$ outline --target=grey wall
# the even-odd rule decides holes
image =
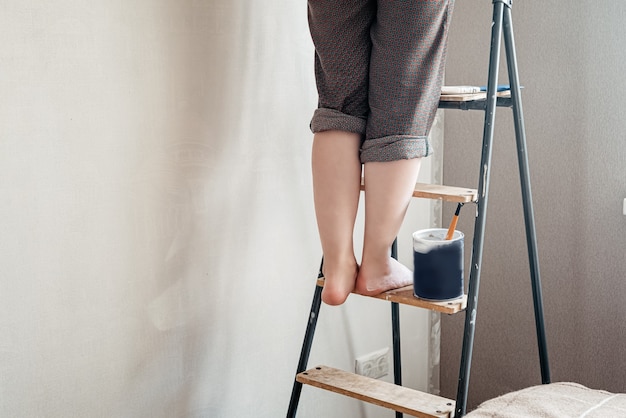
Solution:
[[[624,367],[626,363],[626,256],[626,216],[622,216],[622,202],[626,194],[626,122],[621,104],[626,90],[623,74],[626,62],[626,35],[623,30],[626,13],[626,2],[580,1],[572,2],[515,2],[513,12],[523,95],[546,318],[553,381],[576,381],[589,387],[625,392]],[[470,393],[470,406],[505,392],[540,383],[540,378],[523,223],[512,118],[509,109],[499,109],[496,118],[496,133],[486,237]],[[458,1],[451,33],[446,84],[485,84],[491,16],[491,1]],[[483,112],[447,111],[445,128],[444,184],[477,187]],[[455,397],[463,317],[443,317],[442,348],[442,394]],[[473,208],[465,207],[458,227],[465,232],[468,256],[473,228]],[[444,222],[450,220],[454,207],[448,204],[444,209]]]

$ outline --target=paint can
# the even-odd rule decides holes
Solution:
[[[438,228],[415,231],[413,235],[414,271],[414,295],[420,298],[435,301],[449,300],[461,297],[464,291],[464,259],[463,255],[464,243],[464,234],[456,229],[451,240],[444,240],[448,229]]]

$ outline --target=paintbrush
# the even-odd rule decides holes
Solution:
[[[453,236],[458,220],[459,215],[461,208],[463,205],[463,203],[459,203],[456,210],[449,227],[446,235],[445,240],[451,240]]]

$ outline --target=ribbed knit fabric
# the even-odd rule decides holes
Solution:
[[[361,162],[390,161],[422,157],[430,154],[432,149],[427,139],[439,101],[445,61],[448,29],[455,0],[308,0],[309,25],[315,48],[315,73],[319,96],[319,104],[311,122],[311,131],[340,130],[362,134]]]

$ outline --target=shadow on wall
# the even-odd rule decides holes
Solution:
[[[142,157],[128,185],[133,215],[134,233],[148,272],[134,283],[145,307],[144,342],[134,353],[133,387],[127,395],[131,399],[143,399],[160,407],[159,416],[219,416],[220,399],[226,386],[214,384],[218,377],[228,378],[222,366],[234,362],[224,331],[217,319],[224,316],[224,306],[215,300],[233,300],[234,294],[228,263],[235,263],[220,249],[238,228],[231,210],[238,193],[246,193],[240,176],[235,175],[240,120],[238,114],[240,104],[232,97],[242,97],[241,71],[237,71],[243,24],[239,2],[194,1],[162,2],[139,8],[129,3],[122,6],[121,17],[136,28],[128,41],[138,54],[135,70],[142,71],[134,94],[143,95],[147,137],[140,140]],[[170,390],[162,391],[165,383]]]
[[[128,40],[139,53],[137,68],[148,81],[139,83],[136,92],[145,98],[145,123],[153,124],[144,130],[151,136],[142,140],[142,157],[129,184],[136,232],[149,273],[136,283],[138,294],[143,296],[146,311],[145,338],[153,343],[136,352],[134,378],[138,385],[129,396],[138,398],[155,397],[155,403],[164,406],[163,416],[218,416],[230,377],[227,368],[234,363],[227,304],[237,300],[236,283],[243,274],[237,267],[236,254],[245,250],[245,230],[250,228],[255,216],[237,218],[236,206],[253,205],[245,196],[254,196],[254,183],[240,164],[247,151],[243,149],[242,132],[246,128],[242,113],[247,65],[243,43],[247,34],[245,10],[240,1],[193,1],[165,2],[140,9],[129,4],[122,13],[131,26],[140,21],[149,24],[144,31],[133,31],[135,38]],[[165,384],[159,374],[166,376],[170,389],[166,394],[159,386]]]
[[[313,210],[309,197],[308,167],[308,119],[314,95],[293,95],[303,90],[312,58],[302,59],[298,52],[310,52],[308,42],[302,51],[293,51],[305,30],[288,33],[295,26],[284,24],[295,9],[238,1],[190,1],[165,3],[154,20],[161,29],[149,54],[156,54],[154,73],[163,85],[155,114],[168,116],[162,120],[155,120],[154,137],[144,143],[146,151],[135,180],[138,236],[143,237],[147,256],[153,259],[152,293],[145,304],[153,330],[152,338],[164,345],[155,351],[174,360],[172,373],[179,373],[174,392],[167,395],[170,416],[229,416],[242,407],[240,397],[253,404],[259,392],[259,378],[277,363],[252,361],[262,351],[274,351],[265,360],[281,353],[271,346],[286,336],[269,330],[280,317],[280,306],[271,301],[298,284],[293,282],[280,286],[281,277],[288,277],[294,270],[284,273],[296,259],[296,246],[280,247],[299,238],[301,253],[318,254],[315,236],[301,220]],[[260,417],[280,406],[272,397],[282,396],[281,403],[288,400],[282,391],[263,394],[265,405],[256,405]],[[163,361],[143,360],[138,381],[149,383],[157,371],[151,369]],[[148,359],[155,355],[152,348],[141,355]],[[137,396],[146,396],[146,386],[140,386]],[[263,364],[262,369],[254,372],[249,366]],[[258,373],[254,378],[241,379],[249,373]],[[297,9],[305,19],[305,7]]]

